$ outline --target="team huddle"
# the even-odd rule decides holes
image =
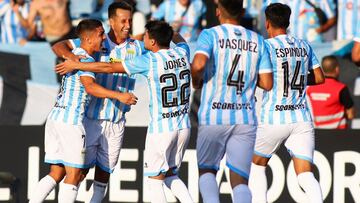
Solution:
[[[204,203],[220,203],[216,174],[222,160],[226,154],[226,165],[229,169],[233,203],[266,202],[267,182],[265,170],[269,160],[284,141],[292,158],[299,184],[306,194],[309,202],[323,202],[320,186],[312,172],[314,145],[314,132],[311,115],[306,103],[306,86],[324,83],[324,74],[312,49],[306,41],[287,35],[291,11],[288,6],[280,3],[270,4],[265,10],[268,39],[264,40],[262,36],[239,25],[239,20],[244,13],[242,0],[219,0],[216,12],[220,25],[201,31],[193,58],[190,62],[190,49],[185,40],[164,21],[151,21],[147,23],[143,42],[130,38],[132,7],[124,1],[113,3],[108,7],[110,31],[105,33],[100,21],[90,19],[82,20],[77,27],[78,38],[59,42],[53,46],[54,53],[68,60],[56,66],[56,71],[64,76],[56,103],[48,117],[45,128],[45,162],[51,165],[49,174],[41,179],[29,203],[43,202],[56,185],[60,183],[58,199],[61,203],[75,202],[78,188],[90,168],[95,166],[94,180],[91,187],[92,195],[86,202],[99,203],[105,196],[109,178],[117,163],[123,140],[125,124],[125,115],[137,102],[137,98],[132,92],[135,86],[135,75],[143,75],[148,81],[150,121],[147,131],[144,156],[144,175],[151,192],[151,203],[167,203],[163,187],[167,186],[180,202],[189,203],[193,202],[187,187],[177,175],[190,137],[190,122],[189,118],[191,86],[195,89],[201,89],[201,98],[198,113],[198,131],[196,147],[199,172],[199,188]],[[262,103],[258,120],[255,108],[256,102]],[[263,98],[255,99],[255,91],[263,91]],[[172,41],[176,46],[169,48]]]

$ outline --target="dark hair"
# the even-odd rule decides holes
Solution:
[[[222,8],[224,8],[227,13],[229,16],[230,17],[234,19],[239,19],[241,18],[244,11],[243,6],[243,0],[219,0],[218,2]]]
[[[114,17],[116,14],[116,10],[119,9],[127,10],[131,12],[133,12],[133,8],[127,1],[123,0],[118,2],[113,2],[108,8],[108,18]]]
[[[97,28],[100,27],[102,27],[102,25],[101,21],[94,19],[85,19],[80,21],[76,28],[76,34],[80,37],[86,32],[92,31]]]
[[[270,23],[273,27],[278,28],[282,28],[287,29],[289,25],[289,21],[291,13],[291,10],[289,6],[284,4],[278,3],[273,3],[266,7],[265,12],[266,19],[269,20]]]
[[[335,68],[339,66],[339,64],[337,59],[334,55],[331,55],[323,57],[321,64],[322,67],[325,73],[332,73],[335,69]]]
[[[173,30],[171,26],[167,23],[163,21],[153,20],[155,21],[149,21],[145,26],[150,38],[155,40],[159,46],[165,47],[169,47],[171,41],[173,36],[174,31]]]

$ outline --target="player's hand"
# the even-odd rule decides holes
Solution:
[[[132,93],[120,93],[118,99],[121,102],[128,105],[135,105],[137,102],[138,98]]]
[[[56,65],[55,69],[56,73],[61,74],[59,75],[63,75],[67,73],[71,72],[76,69],[76,68],[81,62],[73,60],[66,58],[68,60],[66,60],[62,63]]]

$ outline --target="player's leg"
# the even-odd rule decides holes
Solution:
[[[59,165],[51,164],[50,166],[50,170],[49,174],[42,178],[39,182],[34,192],[32,192],[31,198],[29,202],[30,203],[40,203],[44,201],[49,194],[62,179],[64,178],[65,174],[65,170],[63,166]]]
[[[231,130],[230,126],[200,126],[198,129],[198,134],[196,147],[199,172],[199,187],[202,198],[204,203],[220,203],[219,194],[219,189],[218,184],[216,180],[216,174],[219,168],[220,163],[225,153],[225,145],[226,141],[230,134]]]
[[[124,133],[125,121],[126,120],[122,120],[117,123],[107,121],[103,121],[93,120],[90,129],[92,129],[92,133],[96,133],[96,137],[100,135],[99,140],[99,144],[96,155],[97,165],[95,169],[94,181],[92,185],[90,190],[94,191],[93,192],[90,203],[99,203],[103,200],[106,195],[110,175],[113,171],[118,161],[120,152],[122,145]]]
[[[59,140],[59,136],[56,129],[60,127],[53,121],[48,119],[45,126],[45,162],[50,164],[50,170],[49,174],[41,179],[35,189],[31,194],[30,203],[38,203],[43,202],[48,195],[63,178],[65,174],[65,170],[62,165],[57,165],[57,160],[62,156],[60,148],[61,148]]]
[[[293,124],[293,131],[285,144],[285,145],[291,153],[294,164],[295,171],[297,175],[298,182],[301,187],[305,192],[308,198],[308,202],[315,203],[319,203],[323,202],[322,198],[322,194],[319,182],[317,181],[312,172],[312,167],[314,148],[314,130],[312,124],[313,123],[306,122],[302,123]]]
[[[250,171],[251,163],[255,141],[256,133],[256,126],[246,125],[235,125],[231,134],[232,134],[228,140],[226,144],[226,164],[230,171],[230,180],[231,186],[233,190],[233,203],[244,203],[251,202],[251,193],[248,187],[248,182]]]
[[[178,134],[174,134],[174,140],[169,148],[169,164],[170,168],[167,172],[165,176],[164,182],[167,187],[171,190],[174,196],[178,198],[180,202],[185,203],[192,203],[193,201],[187,188],[183,181],[178,177],[177,173],[180,167],[185,151],[187,147],[190,136],[190,129],[181,129],[183,130],[178,130]]]
[[[81,168],[77,168],[66,166],[65,167],[66,175],[63,183],[60,184],[60,187],[58,197],[58,201],[61,203],[71,203],[75,202],[77,196],[78,190],[78,186],[80,183],[82,179],[82,170]]]
[[[273,153],[275,153],[280,146],[283,141],[289,134],[286,126],[280,125],[267,125],[261,124],[258,126],[256,139],[252,161],[249,180],[249,187],[252,193],[257,195],[252,195],[252,202],[257,203],[267,203],[267,186],[266,167]]]

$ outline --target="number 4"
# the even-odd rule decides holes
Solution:
[[[233,78],[234,74],[240,59],[241,54],[236,54],[234,59],[232,63],[232,67],[231,68],[230,73],[227,79],[227,85],[230,86],[235,86],[236,88],[236,94],[241,94],[243,89],[245,85],[244,78],[244,71],[239,70],[237,78],[234,81]]]

